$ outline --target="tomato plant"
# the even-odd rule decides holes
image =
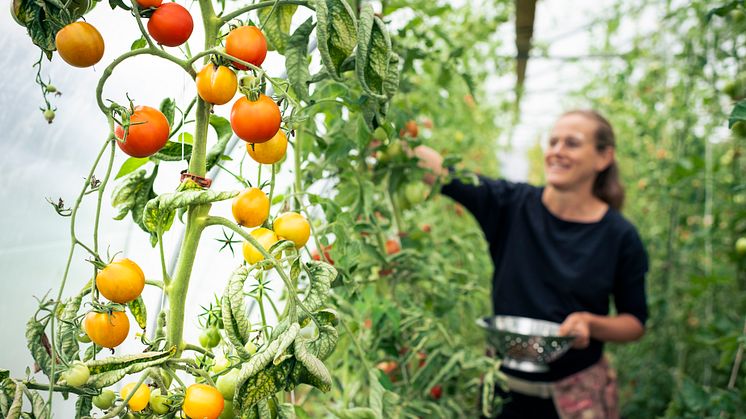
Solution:
[[[182,6],[177,3],[167,3],[159,5],[148,21],[147,28],[151,36],[160,44],[171,47],[179,46],[185,43],[191,35],[193,30],[194,24],[191,14]]]

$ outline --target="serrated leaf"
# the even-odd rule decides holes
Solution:
[[[389,75],[389,67],[391,52],[391,42],[387,31],[383,22],[375,16],[371,4],[366,4],[361,11],[358,29],[358,41],[355,64],[356,73],[365,93],[379,100],[386,100],[384,85],[384,81]]]
[[[279,5],[277,3],[271,7],[260,8],[257,12],[258,17],[262,24],[263,31],[267,38],[269,50],[274,50],[283,55],[287,46],[292,18],[299,6],[291,4]]]
[[[332,380],[331,375],[323,362],[313,355],[308,349],[304,341],[296,339],[294,347],[295,356],[312,376],[317,380],[316,387],[325,392],[331,389]]]
[[[175,100],[170,98],[166,98],[162,100],[159,106],[160,111],[165,115],[169,125],[169,127],[172,127],[174,122],[174,118],[176,105]]]
[[[133,172],[148,162],[150,160],[147,158],[142,158],[130,157],[124,162],[115,176],[115,180],[127,175]]]
[[[26,334],[25,334],[28,348],[34,360],[38,366],[48,377],[50,376],[52,359],[43,342],[46,338],[43,325],[33,317],[27,322]],[[59,375],[59,367],[56,372],[56,375]],[[55,379],[49,378],[55,381]]]
[[[345,0],[320,0],[316,2],[318,47],[322,62],[328,74],[336,80],[341,80],[339,73],[343,63],[352,53],[357,43],[357,24],[354,12]]]
[[[218,192],[213,190],[191,189],[172,193],[168,193],[160,195],[156,198],[151,200],[146,204],[143,215],[143,223],[146,229],[151,232],[164,232],[169,229],[174,218],[176,209],[197,205],[201,205],[230,199],[238,195],[237,191]]]
[[[33,415],[33,418],[51,418],[49,406],[46,400],[36,391],[32,391],[27,388],[24,392],[31,403],[31,411]]]
[[[290,37],[286,49],[285,60],[287,71],[288,79],[293,90],[298,98],[304,101],[308,101],[309,95],[309,89],[308,84],[310,79],[309,64],[309,57],[308,48],[310,35],[313,30],[314,26],[312,18],[308,18],[304,23],[300,25]]]
[[[274,365],[278,365],[286,359],[292,356],[291,354],[287,354],[286,351],[293,343],[297,336],[300,330],[300,325],[297,323],[293,323],[283,335],[279,338],[279,344],[274,356],[273,363]]]
[[[189,160],[191,157],[192,149],[192,145],[185,143],[183,144],[179,142],[169,141],[159,151],[152,155],[153,158],[163,161],[174,161]]]
[[[213,147],[211,147],[206,156],[207,171],[211,170],[224,156],[225,148],[232,137],[233,133],[230,123],[227,119],[213,114],[210,117],[209,123],[215,131],[218,137],[217,142]]]
[[[139,327],[144,331],[147,325],[147,311],[146,306],[141,296],[138,297],[138,298],[128,303],[128,306]]]
[[[16,419],[20,417],[22,411],[23,403],[23,395],[26,388],[22,383],[16,381],[15,386],[15,392],[12,403],[8,411],[7,419]]]
[[[65,306],[59,318],[57,336],[60,350],[68,360],[78,360],[79,344],[77,338],[78,329],[74,322],[81,304],[82,299],[82,295],[77,296],[66,300]]]
[[[234,271],[229,280],[221,300],[221,312],[224,329],[229,341],[238,353],[241,358],[248,359],[252,355],[243,347],[249,338],[249,333],[250,325],[245,305],[243,289],[244,283],[250,271],[245,267],[241,267]]]
[[[147,352],[138,354],[113,357],[109,357],[101,360],[96,360],[85,362],[91,374],[86,384],[95,388],[103,388],[112,385],[121,380],[124,376],[142,371],[149,367],[161,364],[173,356],[177,352],[174,346],[170,351],[156,352]]]
[[[157,196],[154,191],[153,187],[158,171],[159,166],[156,164],[151,175],[147,177],[144,170],[127,175],[114,189],[112,193],[112,206],[116,207],[119,213],[113,218],[121,221],[130,211],[133,221],[144,231],[151,234],[151,244],[156,237],[156,233],[148,231],[143,222],[143,212],[146,205],[149,201]]]

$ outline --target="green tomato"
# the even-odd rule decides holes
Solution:
[[[233,419],[237,416],[236,415],[233,408],[233,402],[230,400],[226,399],[224,402],[224,407],[222,412],[218,419]]]
[[[234,368],[227,373],[223,375],[218,378],[216,383],[216,387],[220,392],[223,396],[225,400],[233,400],[234,395],[236,390],[237,381],[240,373],[240,369]]]
[[[217,374],[229,368],[231,364],[229,360],[224,357],[221,353],[214,358],[214,364],[210,367],[210,371],[214,374]]]
[[[412,205],[417,205],[425,201],[429,193],[429,189],[424,183],[420,182],[413,182],[407,184],[404,189],[404,195],[407,201]]]
[[[746,237],[741,237],[736,241],[735,248],[738,255],[742,256],[746,255]]]
[[[373,134],[373,138],[380,141],[385,141],[388,137],[388,136],[384,128],[379,126],[374,130]]]
[[[102,391],[99,395],[93,397],[92,401],[95,406],[100,409],[105,410],[110,408],[113,404],[117,395],[111,390],[107,389]]]
[[[79,387],[85,384],[90,376],[90,373],[88,368],[83,362],[79,361],[74,361],[71,365],[69,369],[63,373],[63,378],[66,382],[68,386],[75,387]]]
[[[203,331],[199,338],[200,345],[205,348],[210,349],[215,347],[219,344],[221,339],[220,334],[217,328],[213,326],[208,329]]]
[[[731,130],[734,135],[741,138],[746,138],[746,122],[741,121],[737,121],[732,127]]]
[[[170,408],[169,402],[167,394],[161,394],[161,389],[157,388],[151,392],[149,403],[150,409],[155,413],[161,415],[165,414],[169,412]]]
[[[244,346],[244,348],[250,355],[254,355],[257,351],[257,347],[256,346],[252,341],[248,341]]]
[[[381,163],[385,163],[393,161],[397,159],[402,154],[402,150],[401,141],[395,140],[380,154],[379,160]]]
[[[89,343],[92,341],[86,332],[82,330],[76,335],[76,338],[79,342],[84,343]]]

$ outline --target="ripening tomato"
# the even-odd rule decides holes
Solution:
[[[227,67],[209,63],[196,75],[196,83],[197,91],[200,97],[207,102],[217,105],[221,105],[230,101],[234,96],[237,90],[238,84],[236,75],[232,70]]]
[[[151,410],[155,413],[159,415],[164,415],[170,411],[170,406],[168,398],[168,395],[164,390],[163,395],[161,389],[157,388],[151,392],[149,399],[149,405]]]
[[[330,256],[329,251],[331,249],[332,245],[328,245],[323,247],[323,252],[326,263],[327,262],[332,265],[334,265],[334,261],[333,260]],[[311,255],[312,259],[318,261],[322,261],[322,259],[321,254],[320,254],[318,249],[314,249],[311,253]]]
[[[261,94],[256,101],[252,101],[245,97],[242,97],[233,104],[230,117],[231,126],[236,135],[245,141],[252,143],[262,143],[268,141],[273,138],[280,128],[282,117],[278,105],[268,96]]]
[[[246,147],[248,153],[252,159],[259,163],[266,164],[273,164],[278,162],[285,156],[287,148],[288,140],[286,135],[282,130],[278,130],[276,134],[268,141],[261,143],[247,143]]]
[[[80,387],[86,383],[90,376],[90,372],[88,367],[83,362],[79,361],[74,361],[66,371],[62,375],[62,377],[65,381],[68,386],[75,387]]]
[[[144,288],[145,282],[145,277],[143,272],[137,264],[129,259],[123,259],[111,263],[101,270],[96,277],[96,287],[103,296],[113,302],[121,304],[125,304],[139,297]]]
[[[130,118],[130,124],[126,138],[124,138],[124,130],[121,126],[117,126],[115,134],[118,139],[117,143],[121,150],[133,157],[147,157],[154,154],[162,148],[168,140],[170,128],[165,115],[158,110],[148,106],[137,106],[132,114]]]
[[[136,0],[138,4],[138,6],[142,9],[155,8],[159,7],[162,3],[162,0]]]
[[[385,243],[386,253],[388,255],[392,255],[400,252],[401,248],[399,242],[396,240],[392,239],[388,239]]]
[[[273,231],[265,228],[257,228],[250,233],[262,246],[265,250],[269,250],[274,244],[278,242],[278,238]],[[245,260],[250,264],[254,264],[265,259],[261,252],[248,242],[243,242],[243,252]]]
[[[194,24],[192,17],[188,10],[176,3],[168,3],[160,5],[149,19],[147,26],[149,34],[160,44],[171,47],[175,47],[181,45],[187,41],[192,33]]]
[[[94,405],[100,409],[104,410],[108,409],[113,405],[116,398],[116,395],[113,390],[105,389],[100,394],[93,397],[92,401]]]
[[[188,387],[185,393],[183,406],[182,407],[187,416],[194,419],[217,419],[223,410],[224,406],[224,399],[220,392],[215,388],[206,384],[193,384]]]
[[[232,30],[226,38],[225,50],[227,54],[256,66],[261,66],[266,56],[267,50],[267,44],[266,39],[259,28],[252,26],[242,26]],[[234,61],[232,65],[241,70],[246,70],[247,67]]]
[[[442,386],[439,384],[432,387],[429,392],[430,395],[433,399],[438,400],[442,397]]]
[[[305,245],[309,238],[310,234],[310,224],[303,216],[295,212],[286,212],[275,219],[273,225],[273,229],[279,238],[286,239],[294,242],[296,247],[299,248]]]
[[[240,368],[233,368],[227,374],[222,375],[218,378],[216,383],[216,387],[220,392],[225,400],[233,400],[240,372]]]
[[[149,402],[151,390],[146,384],[141,384],[135,391],[136,382],[125,384],[120,391],[120,396],[124,401],[134,389],[134,393],[127,404],[131,410],[138,412],[146,408]]]
[[[103,56],[104,50],[104,42],[102,36],[95,27],[88,23],[80,21],[68,24],[56,33],[55,40],[55,46],[61,58],[70,65],[77,67],[89,67],[99,62]]]
[[[92,311],[87,313],[84,319],[83,324],[85,331],[94,343],[102,347],[109,348],[114,348],[123,342],[126,338],[129,332],[129,320],[124,311],[112,311],[111,314]]]
[[[408,135],[408,136],[412,138],[416,138],[418,136],[418,132],[419,132],[417,123],[413,120],[410,120],[406,122],[405,126],[400,132],[400,136],[403,137]]]
[[[270,201],[266,194],[258,188],[250,188],[243,191],[233,200],[232,207],[232,211],[234,218],[239,225],[246,227],[256,227],[262,224],[269,217]]]

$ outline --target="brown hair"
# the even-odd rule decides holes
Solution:
[[[625,194],[624,188],[620,181],[619,167],[615,159],[605,170],[598,173],[593,185],[592,193],[611,207],[620,211],[624,204]],[[596,148],[600,153],[610,147],[615,147],[615,135],[612,127],[609,121],[597,111],[593,110],[572,110],[563,114],[563,116],[570,115],[581,115],[596,122],[597,126],[595,133]]]

